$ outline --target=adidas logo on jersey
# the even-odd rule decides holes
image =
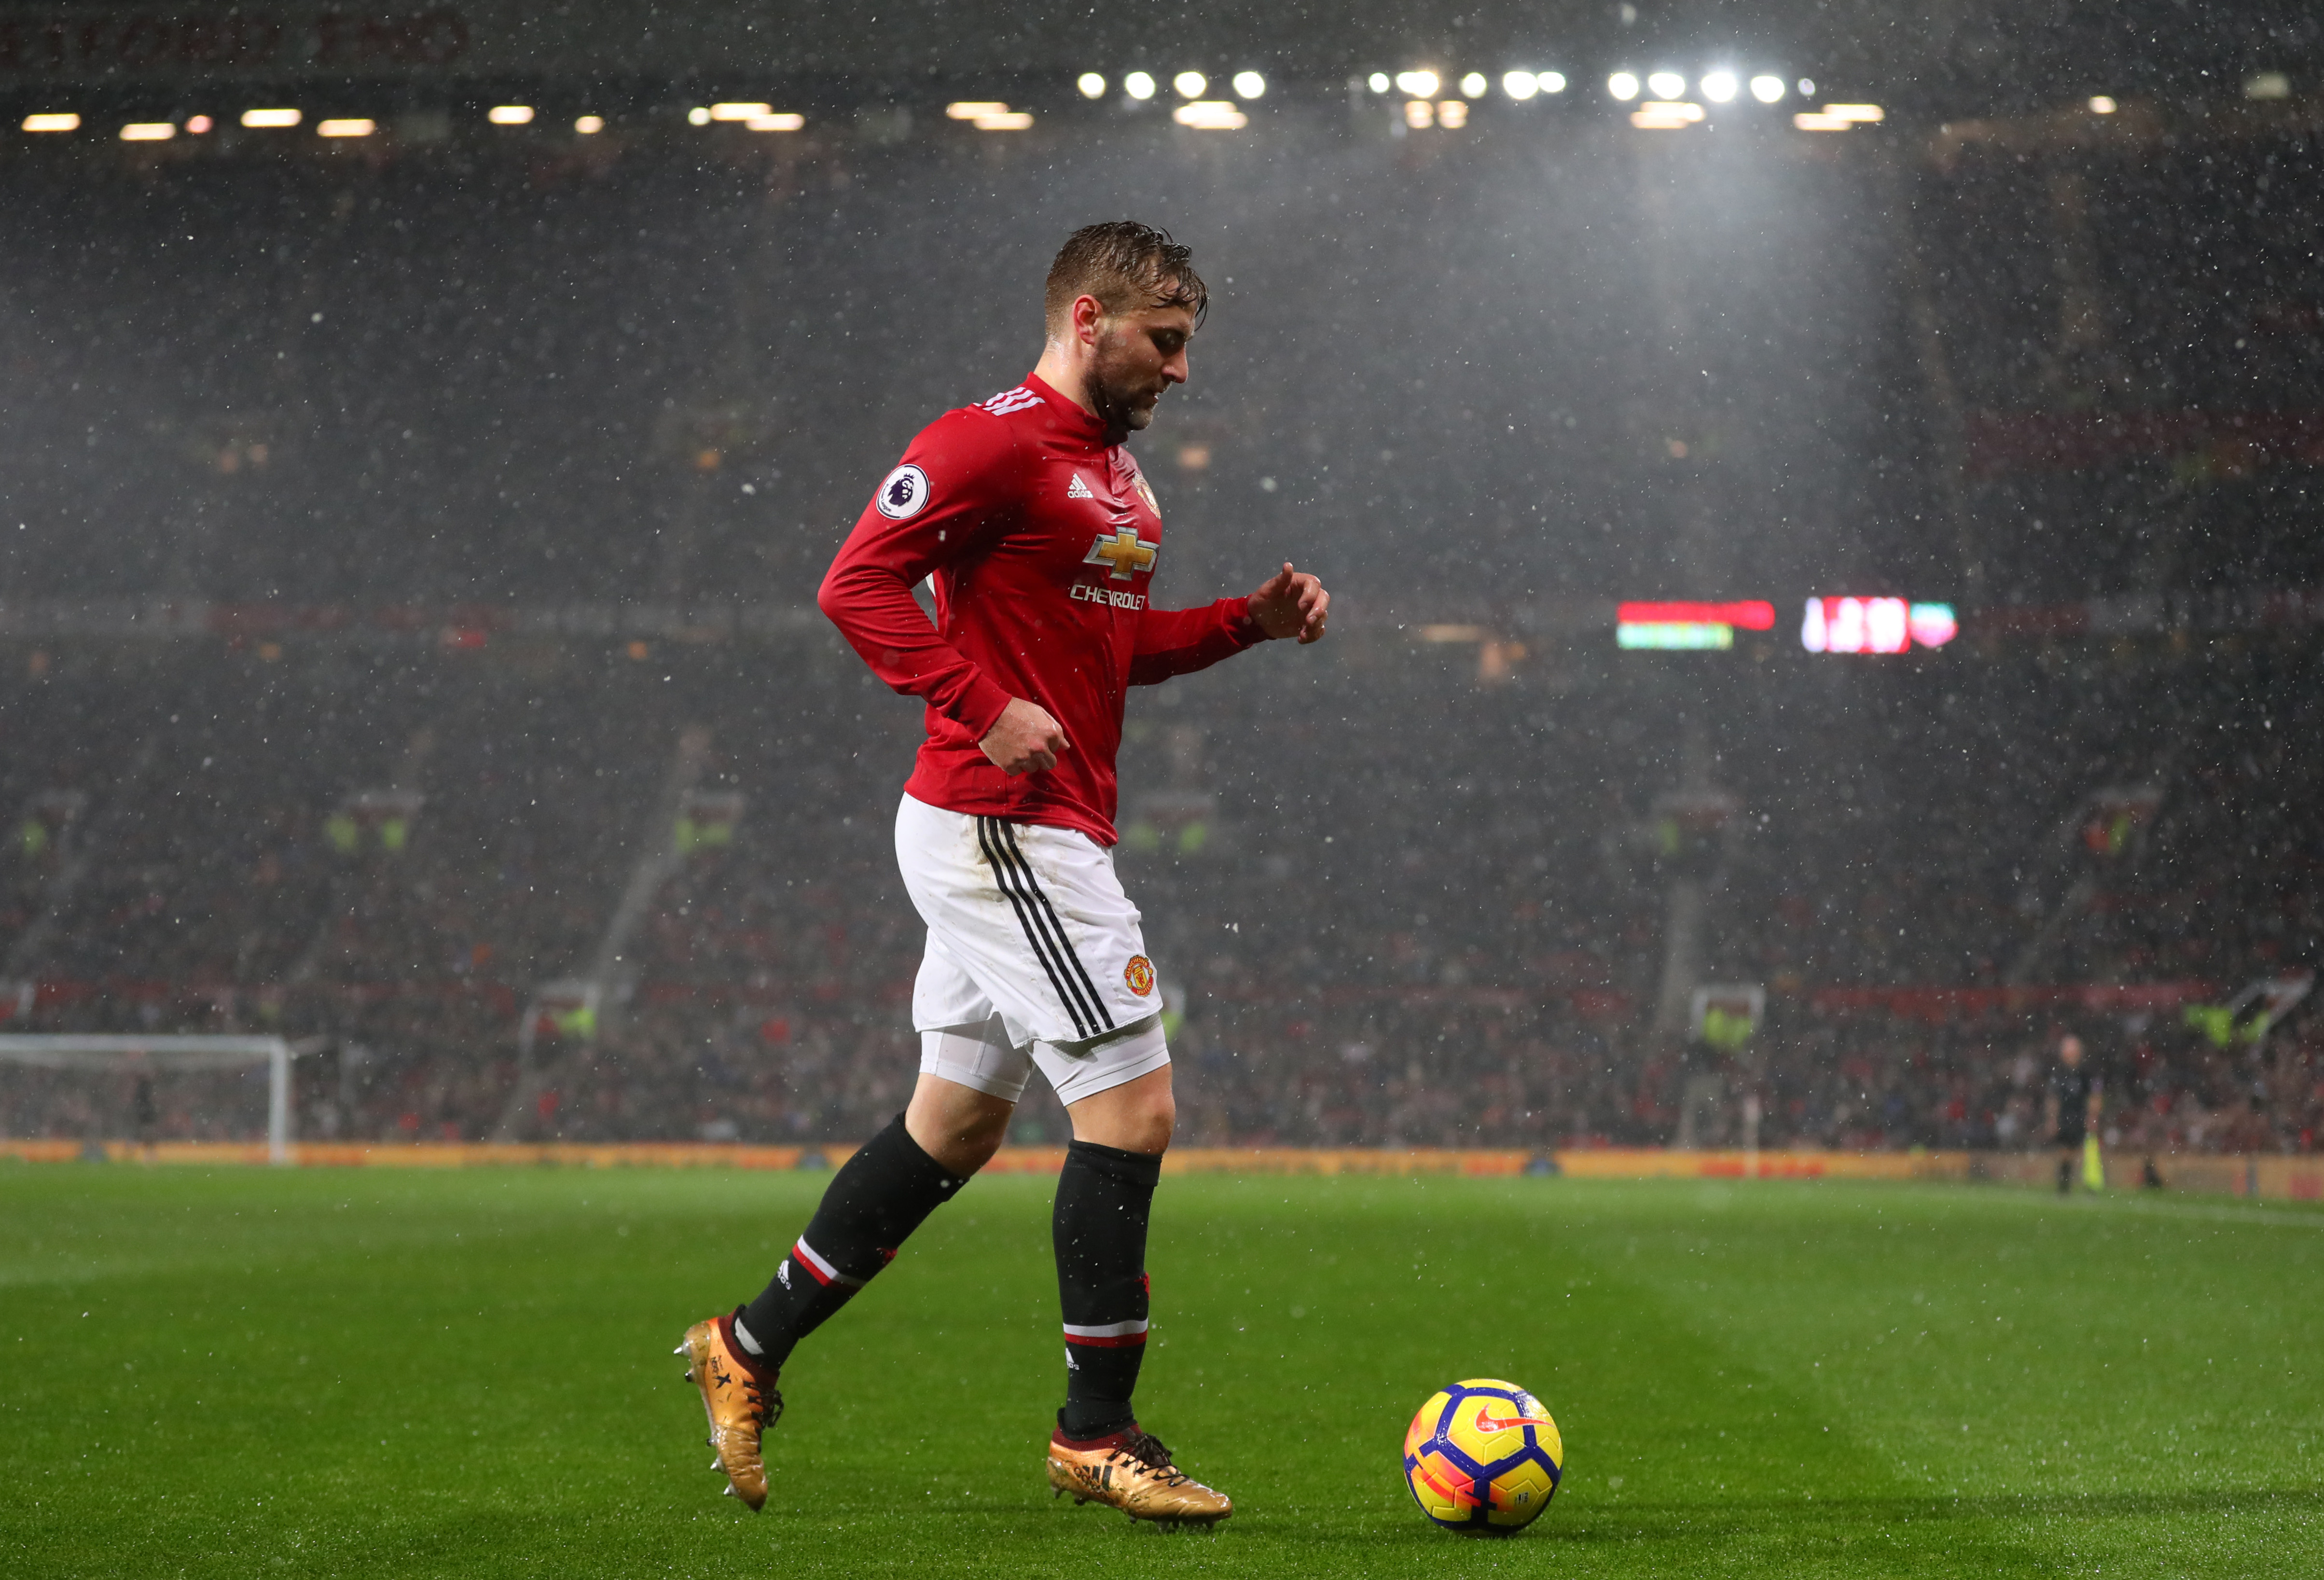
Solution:
[[[1066,498],[1088,500],[1093,499],[1094,495],[1079,474],[1074,473],[1066,493]]]
[[[1004,416],[1038,406],[1041,403],[1041,397],[1026,386],[1019,386],[991,397],[980,404],[979,408],[997,416]]]

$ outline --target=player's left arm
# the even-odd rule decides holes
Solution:
[[[1312,643],[1324,635],[1330,596],[1314,575],[1300,572],[1288,562],[1248,596],[1222,599],[1206,607],[1181,610],[1140,610],[1129,681],[1134,685],[1148,685],[1204,668],[1266,639],[1296,638],[1302,644]]]

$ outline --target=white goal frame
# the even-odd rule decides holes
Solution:
[[[290,1063],[300,1050],[281,1037],[198,1034],[171,1035],[0,1034],[0,1062],[60,1069],[93,1069],[123,1072],[143,1070],[173,1072],[232,1069],[264,1063],[269,1072],[268,1126],[267,1141],[271,1165],[290,1165],[293,1133]]]

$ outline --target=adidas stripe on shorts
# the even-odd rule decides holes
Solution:
[[[1161,993],[1139,929],[1140,915],[1121,889],[1111,852],[1078,830],[1021,824],[936,808],[907,795],[895,825],[898,859],[906,889],[929,930],[914,992],[914,1023],[922,1039],[921,1071],[1014,1102],[1038,1067],[1067,1104],[1167,1066],[1169,1058],[1160,1023]]]

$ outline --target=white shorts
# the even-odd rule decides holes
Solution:
[[[1120,885],[1111,853],[1079,831],[1020,824],[935,808],[907,795],[899,805],[896,830],[898,859],[906,888],[929,931],[914,992],[914,1023],[923,1039],[922,1071],[1014,1102],[1019,1098],[1037,1064],[1066,1104],[1168,1065],[1160,1020],[1161,994],[1134,908]]]

